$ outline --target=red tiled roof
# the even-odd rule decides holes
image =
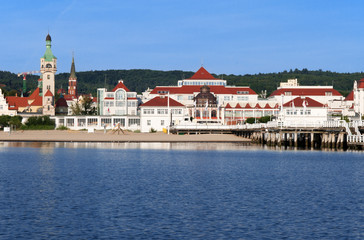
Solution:
[[[141,107],[150,106],[163,106],[167,107],[168,105],[168,97],[158,96],[141,105]],[[171,98],[169,98],[169,106],[174,107],[184,107],[184,105]]]
[[[116,85],[112,91],[114,92],[118,89],[121,88],[125,90],[126,92],[130,92],[130,90],[124,85],[122,81],[119,81],[117,85]]]
[[[57,101],[55,105],[55,107],[68,107],[68,105],[66,99],[64,97],[60,97]]]
[[[324,107],[325,105],[308,97],[304,98],[298,97],[288,102],[283,105],[285,107],[293,107],[293,106],[297,108],[301,108],[305,105],[303,105],[304,100],[305,102],[306,107]]]
[[[202,67],[190,78],[188,79],[192,79],[207,80],[218,80],[210,74],[204,67]]]
[[[28,102],[28,98],[22,97],[12,96],[8,96],[7,98],[6,96],[7,103],[8,101],[9,110],[18,110],[19,107],[25,107],[29,106]]]
[[[225,109],[232,109],[231,105],[228,103],[225,107]]]
[[[353,101],[354,99],[354,91],[351,91],[345,99],[345,101]]]
[[[272,109],[272,108],[267,102],[264,108],[265,109]]]
[[[46,97],[50,96],[48,97],[53,97],[53,95],[49,89],[48,89],[44,96],[48,96]]]
[[[195,85],[184,85],[180,87],[175,86],[171,87],[158,86],[153,89],[150,94],[160,94],[157,92],[162,91],[169,91],[171,95],[172,94],[192,94],[200,91],[201,86]],[[210,88],[210,92],[216,94],[237,94],[237,91],[246,91],[250,93],[248,94],[256,95],[256,93],[249,87],[229,87],[218,85],[212,85],[214,86],[209,86]]]
[[[27,98],[30,99],[34,99],[38,96],[39,98],[40,89],[38,88],[36,88],[34,92]]]
[[[237,105],[234,107],[237,109],[241,109],[242,108],[238,102]]]
[[[251,109],[252,108],[249,103],[247,103],[244,108],[247,109]]]
[[[77,97],[73,95],[63,95],[63,97],[64,97],[66,101],[70,101],[74,99],[77,99]]]
[[[36,96],[34,100],[30,105],[33,106],[42,106],[43,104],[42,105],[43,101],[41,100],[43,100],[41,96],[37,95],[39,96]]]
[[[327,91],[332,93],[332,96],[342,96],[338,91],[332,88],[281,88],[276,90],[269,96],[279,96],[283,94],[284,96],[285,92],[291,92],[291,95],[294,96],[325,96]]]
[[[357,87],[360,88],[364,88],[364,78],[362,78],[358,83]]]

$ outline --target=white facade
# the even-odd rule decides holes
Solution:
[[[98,111],[99,115],[138,115],[138,101],[136,92],[130,92],[125,86],[120,79],[118,84],[113,90],[109,92],[106,88],[98,88],[97,92],[98,96],[97,95],[98,105]]]
[[[184,122],[189,120],[188,111],[187,113],[186,107],[179,103],[177,104],[173,99],[169,99],[170,102],[168,104],[168,97],[157,97],[140,106],[140,122],[141,132],[150,132],[153,130],[158,131],[162,131],[166,129],[171,125],[178,125]]]
[[[7,102],[1,89],[0,90],[0,115],[8,115],[13,116],[17,115],[17,111],[15,110],[9,110],[9,107]]]

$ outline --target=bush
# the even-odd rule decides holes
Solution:
[[[69,130],[69,128],[66,128],[68,127],[61,125],[63,126],[59,126],[59,127],[55,129],[58,130]]]
[[[270,122],[271,116],[265,116],[263,117],[262,117],[258,119],[257,120],[261,123],[267,123],[269,120]]]
[[[252,124],[255,123],[256,119],[255,121],[255,118],[251,117],[252,118],[247,118],[246,121],[246,123]]]
[[[151,128],[149,132],[152,133],[158,132],[153,128]]]
[[[27,121],[24,126],[21,127],[21,129],[26,130],[52,130],[55,128],[55,124],[53,120],[51,120],[49,116],[40,116],[38,117],[30,117]]]
[[[1,128],[10,126],[11,125],[15,126],[16,128],[20,128],[22,125],[22,117],[20,116],[14,116],[12,117],[8,115],[1,115],[0,118],[0,126]]]

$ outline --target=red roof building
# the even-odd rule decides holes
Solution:
[[[167,107],[168,105],[171,107],[185,107],[184,105],[171,98],[169,98],[166,96],[158,96],[141,105],[140,107]],[[169,104],[168,102],[169,100]]]
[[[314,107],[318,108],[317,107],[321,108],[325,107],[325,105],[308,97],[304,98],[298,97],[294,99],[284,104],[283,103],[283,107],[301,108],[306,107],[310,107],[310,108]]]

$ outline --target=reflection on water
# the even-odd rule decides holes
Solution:
[[[173,150],[210,150],[225,151],[248,150],[257,150],[262,148],[257,145],[252,145],[249,143],[205,143],[207,142],[199,143],[193,143],[181,142],[177,143],[171,142],[165,142],[161,143],[153,142],[143,142],[137,143],[133,142],[127,143],[106,143],[84,142],[0,142],[0,152],[1,148],[14,147],[37,148],[41,148],[42,153],[48,154],[52,154],[54,148],[86,148],[109,149],[150,149]]]
[[[247,151],[245,150],[253,151],[260,150],[283,151],[313,151],[336,152],[341,152],[345,151],[352,152],[358,152],[357,150],[329,149],[331,148],[321,149],[304,149],[295,147],[281,146],[271,146],[248,143],[228,143],[220,142],[222,143],[212,142],[162,142],[127,142],[117,143],[109,142],[111,143],[99,142],[0,142],[0,152],[9,147],[32,148],[41,148],[40,152],[43,154],[53,154],[55,148],[81,148],[104,149],[144,149],[167,150],[196,150],[235,151]]]

